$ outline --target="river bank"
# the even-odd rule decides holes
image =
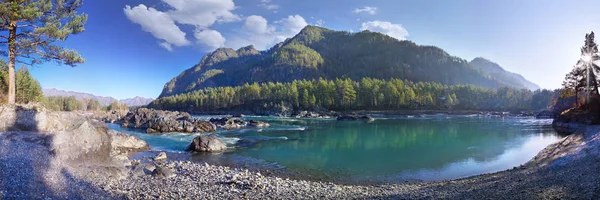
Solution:
[[[106,134],[100,129],[91,128],[79,129],[87,120],[81,121],[73,129],[67,128],[63,131],[62,126],[71,127],[71,122],[84,118],[76,114],[29,111],[24,113],[12,110],[17,118],[9,129],[15,129],[0,131],[0,166],[3,170],[0,174],[0,199],[27,198],[72,198],[95,199],[99,198],[122,199],[195,199],[199,198],[214,199],[352,199],[360,198],[371,199],[429,199],[433,198],[454,199],[543,199],[554,198],[595,199],[600,198],[600,176],[596,175],[600,168],[600,126],[590,126],[575,133],[546,148],[527,164],[510,170],[449,181],[391,184],[355,185],[342,184],[291,177],[287,179],[276,173],[264,173],[244,167],[234,168],[198,162],[183,161],[169,156],[164,160],[146,158],[126,161],[120,161],[111,155],[112,143],[105,139],[93,140],[83,138],[64,136],[77,136],[73,130],[94,130],[102,135]],[[68,152],[82,152],[86,159],[82,160],[62,159],[74,155]],[[57,138],[72,138],[67,145]],[[28,131],[23,130],[28,124],[37,127]],[[156,168],[166,169],[164,178]],[[141,168],[139,163],[153,163]],[[31,118],[36,120],[23,120],[18,118]],[[60,151],[63,147],[70,151]]]
[[[528,163],[520,167],[496,173],[482,175],[455,180],[436,182],[368,185],[353,185],[335,184],[327,182],[285,179],[239,168],[234,168],[182,161],[168,161],[163,165],[174,170],[175,176],[171,178],[161,179],[150,176],[132,176],[119,182],[100,178],[93,179],[95,183],[106,189],[109,194],[118,196],[123,195],[128,198],[150,198],[185,199],[199,197],[210,199],[218,198],[237,199],[364,199],[482,199],[490,198],[497,199],[595,199],[600,198],[600,177],[596,175],[600,167],[600,127],[590,127],[549,146]]]

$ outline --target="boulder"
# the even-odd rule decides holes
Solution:
[[[215,136],[199,136],[195,138],[194,138],[193,142],[189,145],[187,149],[188,151],[205,152],[217,152],[222,151],[227,149],[226,145],[218,138]]]
[[[209,121],[214,124],[215,124],[216,127],[221,128],[228,130],[240,128],[247,126],[247,123],[244,121],[240,119],[228,118],[225,117],[221,118],[211,118]]]
[[[209,122],[191,117],[192,116],[185,112],[178,112],[157,110],[144,108],[142,108],[129,112],[122,120],[121,126],[125,127],[142,129],[146,129],[146,133],[155,133],[178,132],[188,133],[197,132],[212,132],[216,131],[216,126]]]
[[[148,145],[145,141],[138,138],[134,136],[121,132],[113,130],[108,130],[108,134],[110,138],[112,150],[115,152],[121,153],[136,152],[142,151],[149,150],[149,146]]]
[[[248,122],[248,126],[254,127],[261,128],[269,127],[271,125],[269,124],[268,123],[256,120],[251,120]]]
[[[163,161],[167,159],[167,156],[165,152],[160,152],[154,159],[154,161]]]

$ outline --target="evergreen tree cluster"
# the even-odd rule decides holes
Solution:
[[[585,36],[584,46],[581,49],[581,57],[573,67],[571,71],[565,75],[565,79],[562,84],[566,90],[566,94],[564,96],[574,95],[578,98],[579,97],[578,93],[583,92],[589,92],[588,96],[589,95],[593,95],[598,96],[598,87],[600,79],[597,74],[600,73],[600,66],[596,63],[600,60],[600,56],[598,53],[598,47],[595,41],[595,35],[593,31]]]
[[[467,85],[455,85],[451,86],[428,82],[414,82],[397,79],[384,80],[380,79],[364,78],[359,81],[354,81],[349,78],[342,79],[328,80],[322,78],[317,80],[297,80],[287,83],[247,83],[241,86],[207,88],[188,93],[164,97],[155,100],[148,106],[156,109],[179,110],[194,112],[203,112],[259,105],[291,105],[294,109],[313,110],[317,108],[342,111],[355,110],[426,109],[496,110],[536,110],[545,109],[550,106],[558,91],[542,90],[531,91],[526,89],[518,89],[503,87],[496,89],[492,89]]]
[[[40,83],[35,79],[31,75],[29,71],[26,67],[20,67],[16,74],[16,103],[24,104],[42,101],[44,97],[42,92]],[[6,62],[4,59],[0,59],[0,103],[6,103],[7,96],[8,92],[8,72],[7,74],[8,67]]]

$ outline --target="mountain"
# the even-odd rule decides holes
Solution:
[[[333,79],[347,77],[356,80],[366,77],[381,79],[395,78],[417,82],[421,81],[436,82],[449,85],[464,84],[472,84],[489,88],[496,88],[504,86],[516,86],[522,88],[527,88],[516,80],[509,80],[499,79],[472,65],[466,60],[450,55],[439,47],[418,45],[410,41],[401,41],[383,34],[367,31],[352,33],[341,31],[336,31],[314,26],[307,26],[296,36],[276,45],[267,51],[258,51],[252,46],[244,47],[237,50],[226,48],[220,48],[202,58],[200,62],[166,83],[160,96],[162,97],[185,93],[208,87],[229,86],[238,86],[250,82],[288,82],[299,79],[316,79],[320,78]]]
[[[155,99],[151,98],[147,98],[136,96],[135,98],[131,98],[120,100],[119,102],[126,105],[131,106],[143,106],[147,105],[153,101]]]
[[[65,91],[52,88],[50,89],[42,89],[44,96],[48,97],[49,96],[74,96],[78,100],[89,99],[93,99],[98,101],[102,106],[106,106],[112,103],[117,100],[114,98],[110,97],[96,96],[91,94],[78,92],[69,91]]]
[[[499,65],[495,63],[484,58],[479,57],[472,60],[469,64],[479,69],[484,73],[498,80],[503,84],[509,86],[517,88],[526,88],[532,90],[536,90],[541,88],[538,85],[527,80],[519,74],[514,73],[506,71]]]
[[[77,92],[60,90],[52,88],[48,89],[42,89],[44,96],[48,97],[49,96],[74,96],[78,100],[89,99],[93,99],[98,101],[102,106],[106,106],[114,102],[114,101],[118,101],[123,104],[130,106],[143,106],[148,104],[155,99],[150,98],[138,97],[120,100],[114,99],[116,98],[110,97],[96,96],[92,94],[86,93]]]

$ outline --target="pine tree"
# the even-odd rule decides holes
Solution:
[[[41,87],[38,81],[33,78],[26,67],[20,67],[16,74],[16,102],[19,103],[26,104],[32,102],[40,102],[43,97]]]
[[[16,99],[15,72],[15,63],[22,63],[30,66],[49,61],[54,61],[71,66],[84,62],[84,60],[76,51],[56,45],[53,43],[64,41],[72,34],[77,34],[84,31],[84,25],[87,20],[87,14],[78,14],[77,9],[82,5],[82,0],[5,0],[0,3],[0,40],[0,44],[5,45],[9,45],[7,49],[0,52],[4,54],[8,54],[8,104],[14,104]]]

